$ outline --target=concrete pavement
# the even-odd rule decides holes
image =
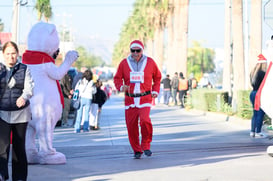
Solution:
[[[98,181],[107,180],[128,181],[132,180],[153,181],[168,181],[172,180],[193,181],[220,181],[224,180],[247,181],[268,181],[273,180],[271,173],[273,166],[273,159],[266,154],[266,150],[267,146],[272,144],[272,140],[266,139],[254,139],[249,137],[250,121],[215,113],[209,113],[198,111],[189,111],[175,107],[170,107],[163,105],[158,105],[152,108],[151,115],[154,128],[154,135],[151,149],[153,153],[152,157],[147,157],[143,155],[141,160],[137,160],[133,159],[133,153],[128,141],[124,117],[123,97],[119,96],[112,96],[110,100],[104,105],[102,114],[101,129],[96,131],[91,131],[87,133],[73,133],[73,128],[56,128],[54,135],[54,147],[59,151],[65,154],[68,162],[64,165],[29,165],[29,171],[28,180],[31,181]]]

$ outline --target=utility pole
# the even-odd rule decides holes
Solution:
[[[248,0],[244,0],[245,5],[244,10],[245,16],[244,14],[245,21],[244,38],[244,47],[245,65],[244,70],[245,68],[245,77],[247,78],[249,75],[249,30],[248,23],[249,25],[248,20]],[[245,90],[249,89],[248,88],[249,82],[247,81],[245,81]]]
[[[19,24],[20,10],[20,6],[23,6],[27,4],[28,2],[27,0],[24,2],[21,0],[13,0],[13,9],[12,30],[12,41],[13,41],[17,44],[19,43],[18,32],[19,28]]]
[[[12,41],[16,43],[17,45],[18,43],[18,26],[19,10],[19,5],[18,0],[13,0],[13,13],[12,28]]]
[[[228,93],[229,99],[228,97],[228,102],[231,103],[232,93],[232,81],[233,77],[232,66],[232,48],[231,29],[231,0],[225,0],[225,33],[224,47],[225,51],[224,60],[223,79],[223,90],[227,91]]]

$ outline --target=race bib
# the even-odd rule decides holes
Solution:
[[[144,72],[130,72],[130,83],[144,83]]]

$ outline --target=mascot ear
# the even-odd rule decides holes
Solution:
[[[59,46],[59,40],[58,33],[54,24],[51,24],[43,22],[38,22],[33,26],[28,35],[28,50],[45,52],[51,56],[58,50]]]

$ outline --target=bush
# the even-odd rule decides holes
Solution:
[[[201,110],[206,111],[216,112],[220,112],[224,113],[228,115],[232,115],[236,114],[240,117],[247,119],[251,118],[252,114],[252,106],[250,102],[249,97],[250,91],[239,91],[238,96],[238,105],[238,109],[236,113],[234,113],[232,108],[230,104],[228,102],[228,92],[216,89],[209,89],[204,88],[200,89],[195,89],[190,92],[188,97],[186,100],[186,104],[187,108],[192,108]]]
[[[251,90],[242,90],[238,91],[238,95],[237,110],[235,114],[230,104],[228,102],[228,92],[220,91],[222,90],[210,89],[202,88],[200,89],[195,89],[191,91],[187,97],[186,102],[186,107],[189,109],[196,109],[206,111],[217,112],[221,112],[230,116],[235,115],[241,118],[246,119],[251,119],[253,114],[253,108],[251,103],[249,97]],[[271,119],[266,114],[263,121],[267,124],[271,124]]]
[[[239,117],[246,119],[251,119],[253,112],[253,108],[249,97],[251,90],[241,90],[239,91],[238,92],[238,102],[237,104],[238,106],[236,115]]]
[[[224,110],[227,110],[228,97],[228,93],[226,92],[214,89],[209,89],[203,88],[201,89],[195,89],[191,91],[190,92],[188,97],[186,100],[186,106],[189,108],[200,109],[200,110],[216,112],[220,112]]]

